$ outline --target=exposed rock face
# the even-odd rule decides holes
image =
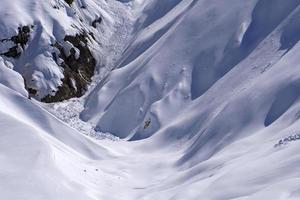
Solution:
[[[94,38],[91,36],[84,32],[83,32],[74,36],[69,35],[65,36],[64,40],[56,43],[52,45],[56,51],[52,53],[53,58],[57,64],[57,65],[61,67],[63,72],[64,77],[62,80],[62,85],[60,86],[50,94],[49,94],[40,100],[48,103],[52,102],[56,102],[66,100],[74,97],[78,97],[82,96],[85,92],[89,83],[91,82],[91,78],[94,74],[96,63],[96,61],[91,52],[88,46],[88,37]],[[26,49],[26,46],[29,41],[32,26],[22,26],[18,28],[18,34],[6,39],[2,39],[1,42],[5,48],[2,48],[3,53],[0,53],[1,56],[4,56],[12,60],[18,60],[19,58]],[[32,88],[26,84],[28,81],[25,76],[23,76],[25,84],[26,89],[31,97],[35,97],[38,91],[36,89]]]
[[[21,54],[21,52],[18,46],[14,46],[10,48],[9,49],[8,51],[1,54],[2,55],[6,56],[7,57],[18,58]]]
[[[1,43],[6,43],[11,42],[15,45],[11,47],[6,51],[2,53],[0,53],[0,55],[3,55],[7,57],[18,58],[21,54],[22,50],[24,50],[27,43],[28,43],[30,36],[30,27],[28,26],[22,26],[18,28],[18,34],[10,38],[1,40]]]
[[[96,65],[96,61],[90,51],[88,47],[88,37],[86,33],[82,33],[74,36],[69,35],[64,38],[64,42],[60,43],[56,42],[53,46],[57,49],[59,53],[54,53],[52,54],[58,65],[62,67],[64,71],[64,79],[62,80],[63,84],[59,87],[54,96],[48,95],[41,100],[44,102],[56,102],[61,101],[75,97],[81,97],[85,92],[89,83],[91,82],[91,78],[94,74],[95,67]],[[65,44],[72,45],[68,49]]]
[[[67,4],[71,5],[74,1],[75,0],[64,0]]]
[[[92,22],[92,26],[95,28],[97,28],[97,24],[101,24],[102,20],[102,19],[103,18],[99,17],[97,18]]]
[[[23,49],[25,45],[26,45],[29,40],[30,34],[30,27],[28,26],[22,26],[24,27],[19,27],[18,30],[18,35],[12,37],[11,40],[16,44],[18,44],[22,46]]]
[[[122,52],[118,50],[123,48],[123,39],[128,36],[125,34],[115,39],[114,34],[119,27],[123,27],[127,30],[127,26],[124,26],[123,16],[115,16],[114,12],[111,8],[116,6],[121,9],[125,9],[122,4],[116,3],[109,4],[104,0],[80,0],[76,1],[72,0],[36,1],[32,0],[32,4],[21,0],[16,0],[17,6],[2,7],[3,13],[7,8],[7,13],[0,20],[0,58],[23,77],[26,89],[31,97],[43,102],[53,102],[66,100],[70,98],[82,96],[85,92],[97,66],[97,70],[106,66],[110,70],[114,65],[106,61],[116,62],[116,58]],[[118,51],[109,56],[105,56],[112,48],[117,48]],[[115,18],[110,20],[113,15]]]

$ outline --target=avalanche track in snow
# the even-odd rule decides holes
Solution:
[[[71,5],[59,0],[51,1],[51,5],[59,5],[59,11],[53,11],[48,2],[28,0],[33,6],[33,17],[27,9],[32,7],[21,1],[14,6],[5,0],[6,15],[13,24],[0,20],[2,34],[8,34],[24,22],[33,22],[40,25],[42,47],[37,56],[27,47],[17,60],[1,55],[0,66],[0,194],[4,199],[41,200],[75,199],[82,200],[257,200],[265,199],[292,200],[300,198],[299,144],[300,134],[299,116],[300,104],[299,20],[300,0],[245,0],[175,0],[171,1],[151,0],[130,0],[108,1],[80,0]],[[51,59],[48,40],[59,40],[60,34],[55,31],[58,23],[62,32],[77,34],[75,27],[80,25],[83,29],[96,31],[95,37],[98,43],[88,43],[97,61],[96,73],[86,93],[81,97],[57,103],[46,104],[33,99],[28,99],[21,73],[28,66],[29,73],[39,74],[36,86],[43,94],[45,88],[59,84],[60,67]],[[103,23],[94,29],[90,25],[95,16],[100,17],[98,12],[102,13]],[[27,14],[22,19],[9,10]],[[24,64],[24,55],[33,61],[30,65]],[[57,20],[57,12],[64,19],[61,25]],[[47,13],[41,15],[39,7]],[[39,23],[37,16],[44,16]],[[39,56],[46,57],[46,62]]]

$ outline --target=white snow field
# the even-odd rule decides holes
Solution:
[[[11,200],[267,200],[300,200],[300,98],[300,0],[101,0],[75,0],[70,7],[62,0],[51,1],[31,0],[2,0],[0,10],[0,38],[4,38],[23,24],[39,24],[40,39],[30,38],[30,44],[19,59],[11,59],[0,55],[0,199]],[[34,99],[29,99],[22,76],[27,73],[38,74],[35,87],[42,96],[59,86],[63,74],[60,68],[47,56],[50,51],[43,49],[51,39],[61,37],[60,31],[76,34],[77,27],[89,30],[91,19],[99,15],[103,16],[103,25],[97,28],[99,44],[91,43],[90,47],[97,61],[97,72],[85,96],[57,103],[46,104]],[[59,11],[53,11],[53,3],[60,5]],[[87,5],[87,10],[81,12],[82,5]],[[24,62],[25,57],[31,64]],[[84,18],[82,23],[78,16]]]

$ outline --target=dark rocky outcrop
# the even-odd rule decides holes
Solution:
[[[101,24],[102,20],[102,19],[103,18],[99,17],[97,18],[92,22],[92,26],[95,28],[97,28],[97,24]]]
[[[95,67],[96,65],[96,61],[92,55],[89,49],[88,44],[88,37],[86,33],[82,33],[74,36],[66,35],[63,42],[70,42],[80,53],[76,56],[77,51],[73,48],[70,49],[70,54],[66,55],[62,43],[55,43],[53,46],[59,50],[59,55],[52,53],[54,60],[62,59],[63,61],[62,63],[56,62],[63,68],[64,77],[62,85],[58,87],[58,91],[53,95],[48,95],[41,100],[48,103],[53,102],[57,102],[61,101],[75,97],[81,97],[85,92],[89,83],[91,82],[91,78],[94,74]]]
[[[64,41],[58,42],[52,45],[56,49],[58,53],[53,52],[52,54],[53,58],[59,66],[63,68],[64,77],[62,80],[62,85],[57,88],[57,90],[53,91],[48,95],[41,99],[41,101],[49,103],[52,102],[57,102],[69,99],[75,97],[80,97],[84,94],[87,89],[87,87],[91,81],[91,78],[94,74],[96,62],[88,46],[88,38],[94,38],[92,34],[88,34],[85,32],[83,32],[74,36],[69,35],[65,36]],[[6,39],[1,39],[0,42],[3,43],[8,43],[10,44],[4,52],[0,53],[0,56],[3,56],[11,58],[18,59],[25,50],[30,38],[31,28],[32,30],[33,26],[22,26],[18,28],[18,34]],[[38,94],[37,90],[32,88],[25,84],[26,90],[28,91],[30,97],[34,97]],[[69,49],[67,55],[64,46],[67,43],[73,47]],[[28,81],[24,76],[25,83]]]
[[[22,26],[24,27],[19,27],[18,30],[18,35],[12,37],[11,39],[15,44],[19,44],[24,50],[25,45],[28,43],[30,36],[30,27],[28,26]]]
[[[75,0],[64,0],[67,4],[71,5],[74,1]]]
[[[6,39],[2,39],[1,42],[6,42],[10,41],[14,43],[15,45],[9,48],[6,52],[0,53],[0,55],[3,55],[7,57],[18,58],[21,54],[22,49],[24,50],[27,43],[28,43],[30,36],[30,31],[31,31],[29,26],[22,26],[18,28],[18,34],[10,38]]]
[[[9,48],[9,49],[8,51],[1,54],[2,55],[6,56],[7,57],[17,58],[21,55],[21,51],[20,51],[18,46],[16,46]]]

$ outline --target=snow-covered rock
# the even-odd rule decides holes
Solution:
[[[125,10],[125,6],[117,2],[113,2],[109,4],[104,0],[99,1],[91,0],[78,0],[70,2],[63,0],[40,1],[34,0],[30,0],[25,2],[21,0],[16,0],[12,2],[8,0],[1,1],[0,16],[0,56],[6,61],[13,63],[14,69],[24,77],[27,89],[32,96],[39,100],[48,101],[60,101],[74,97],[82,96],[91,82],[92,77],[96,71],[106,64],[107,60],[106,52],[111,50],[112,46],[125,45],[119,41],[111,41],[112,36],[117,26],[124,23],[121,15],[115,15],[115,12]],[[71,79],[76,80],[76,85],[77,91],[69,84]],[[64,50],[59,52],[60,47]],[[111,11],[113,7],[116,11]],[[88,61],[93,59],[93,63]]]

